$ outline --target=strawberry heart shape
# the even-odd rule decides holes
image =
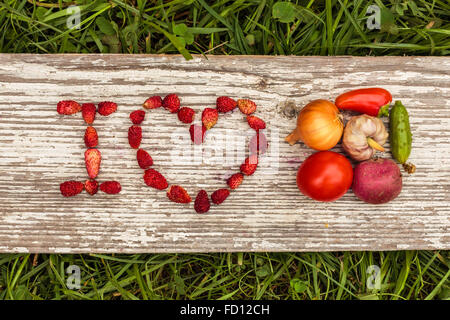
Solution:
[[[232,111],[237,108],[245,115],[248,125],[257,132],[251,140],[249,148],[250,154],[240,166],[240,171],[230,176],[227,181],[228,188],[222,188],[215,191],[211,194],[211,200],[215,205],[219,205],[225,201],[230,194],[230,190],[236,190],[243,181],[244,176],[250,176],[256,171],[258,164],[258,157],[267,150],[267,140],[265,136],[260,130],[265,129],[266,125],[263,120],[254,115],[257,108],[256,104],[248,99],[241,99],[235,100],[229,97],[221,96],[216,99],[216,108],[205,108],[202,112],[202,125],[192,124],[189,129],[192,142],[196,144],[202,144],[206,132],[214,127],[219,119],[219,115]],[[140,168],[145,170],[143,178],[146,185],[159,190],[167,189],[167,198],[177,203],[190,203],[192,199],[186,189],[176,184],[170,185],[164,175],[153,168],[153,160],[150,154],[144,149],[140,148],[143,134],[141,124],[145,120],[146,111],[139,109],[130,113],[130,119],[133,124],[129,127],[128,136],[130,147],[137,150],[136,158]],[[189,124],[193,122],[196,112],[190,107],[180,107],[180,98],[175,94],[169,94],[163,99],[159,96],[153,96],[144,101],[143,108],[149,110],[163,107],[172,113],[176,113],[179,120],[183,123]],[[199,190],[194,202],[194,208],[197,213],[205,213],[209,211],[211,204],[206,190]]]

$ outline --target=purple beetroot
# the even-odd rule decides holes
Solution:
[[[355,195],[362,200],[368,203],[375,204],[379,204],[386,203],[396,198],[400,193],[402,189],[402,176],[396,163],[389,159],[372,159],[359,163],[355,168],[352,189]]]

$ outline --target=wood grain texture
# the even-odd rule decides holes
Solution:
[[[180,56],[126,55],[4,55],[0,56],[0,252],[45,252],[60,253],[115,252],[122,253],[153,252],[386,250],[409,249],[450,249],[450,59],[442,57],[314,57],[221,56],[196,57],[190,62]],[[257,114],[268,123],[269,150],[256,173],[250,177],[220,206],[213,206],[209,214],[199,215],[194,212],[193,205],[180,205],[168,201],[164,192],[148,188],[142,180],[143,171],[136,164],[135,151],[129,147],[127,139],[130,112],[139,108],[148,96],[155,94],[163,95],[178,92],[183,104],[199,111],[206,107],[214,107],[216,97],[223,95],[253,99],[259,106]],[[311,100],[321,98],[334,100],[337,95],[354,87],[383,86],[408,107],[413,133],[413,147],[410,159],[417,167],[417,173],[403,176],[404,189],[396,200],[384,205],[371,205],[361,202],[350,192],[334,203],[317,203],[301,195],[296,187],[295,178],[299,163],[314,152],[299,143],[290,147],[283,139],[295,126],[295,120],[284,107],[286,101],[294,102],[299,108]],[[154,167],[166,175],[170,183],[184,185],[193,198],[201,187],[209,193],[224,186],[227,175],[236,171],[244,155],[227,154],[226,162],[218,158],[227,142],[220,138],[234,139],[238,150],[249,128],[239,111],[223,116],[207,136],[203,149],[195,149],[190,142],[188,128],[164,109],[149,111],[143,126],[144,132],[143,147],[149,150],[155,162]],[[56,113],[56,102],[66,99],[97,103],[106,99],[119,103],[118,112],[108,117],[98,116],[94,124],[98,131],[103,159],[99,181],[119,180],[124,188],[117,197],[100,193],[92,197],[85,193],[72,198],[62,198],[58,185],[65,180],[85,180],[83,133],[86,126],[80,115],[61,116]],[[189,159],[192,151],[200,158],[195,164]]]

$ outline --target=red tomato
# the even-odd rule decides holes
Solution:
[[[353,169],[349,160],[344,156],[335,152],[329,151],[322,151],[313,154],[306,159],[298,169],[297,178],[297,183],[298,187],[303,194],[315,200],[322,201],[333,201],[339,198],[345,194],[351,186],[353,178]]]

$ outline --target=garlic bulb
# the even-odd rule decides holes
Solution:
[[[358,116],[354,116],[348,121],[344,130],[342,146],[352,159],[359,161],[368,160],[374,155],[375,150],[384,151],[383,145],[386,141],[389,135],[381,119],[364,114]]]

